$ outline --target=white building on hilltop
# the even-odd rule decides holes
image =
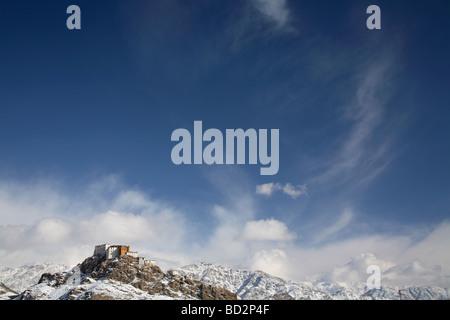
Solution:
[[[148,260],[143,257],[139,257],[138,252],[134,251],[130,251],[130,246],[124,245],[117,245],[103,244],[101,245],[96,245],[94,251],[93,255],[107,259],[111,259],[116,258],[123,256],[130,256],[136,259],[136,263],[137,261],[140,267],[146,265],[154,266],[156,261],[152,260]]]
[[[103,245],[99,245],[95,246],[94,255],[97,256],[103,257],[107,259],[110,259],[118,257],[125,255],[129,252],[130,252],[130,248],[129,246],[121,245],[117,245],[101,244]]]

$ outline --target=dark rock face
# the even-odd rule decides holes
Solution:
[[[53,286],[58,286],[64,283],[65,277],[60,273],[53,274],[49,273],[44,273],[38,282],[39,284],[42,283],[46,283]]]
[[[10,296],[16,296],[17,294],[16,292],[8,287],[4,284],[0,282],[0,295],[4,295],[8,294]]]

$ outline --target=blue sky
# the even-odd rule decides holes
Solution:
[[[449,31],[446,2],[362,1],[299,1],[277,0],[214,1],[77,1],[1,2],[0,15],[0,208],[1,266],[47,261],[75,263],[89,254],[96,242],[126,242],[169,266],[205,260],[238,267],[257,268],[297,280],[328,278],[349,281],[366,277],[363,265],[370,263],[382,265],[389,281],[450,285],[450,261],[448,240],[450,200],[449,97]],[[178,128],[193,130],[193,121],[202,120],[204,129],[280,129],[280,171],[274,176],[259,176],[259,165],[174,165],[171,160],[171,133]],[[82,30],[66,29],[66,8],[73,3],[81,6]],[[373,3],[381,7],[382,30],[368,30],[366,8]]]

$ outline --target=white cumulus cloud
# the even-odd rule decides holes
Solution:
[[[247,222],[244,227],[243,231],[241,235],[243,239],[248,240],[255,240],[259,241],[263,240],[280,241],[287,241],[292,240],[296,237],[295,233],[290,232],[287,227],[284,223],[279,221],[272,218],[272,219],[252,221]]]
[[[287,267],[289,264],[289,259],[288,254],[284,251],[280,249],[273,249],[269,250],[262,250],[258,251],[253,255],[252,260],[251,268],[254,270],[260,270],[267,273],[274,275],[284,276],[287,271]]]
[[[277,191],[281,191],[285,194],[288,195],[294,199],[307,194],[307,189],[306,185],[299,185],[295,186],[289,183],[284,184],[278,183],[265,183],[267,184],[256,185],[256,194],[268,196],[272,196],[273,193]]]

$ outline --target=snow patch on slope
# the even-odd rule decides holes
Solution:
[[[7,286],[9,288],[17,292],[21,292],[23,291],[32,285],[37,284],[40,279],[42,274],[47,273],[56,273],[65,272],[71,269],[70,266],[54,264],[47,263],[47,264],[36,265],[32,266],[25,266],[14,268],[0,267],[0,282]]]

